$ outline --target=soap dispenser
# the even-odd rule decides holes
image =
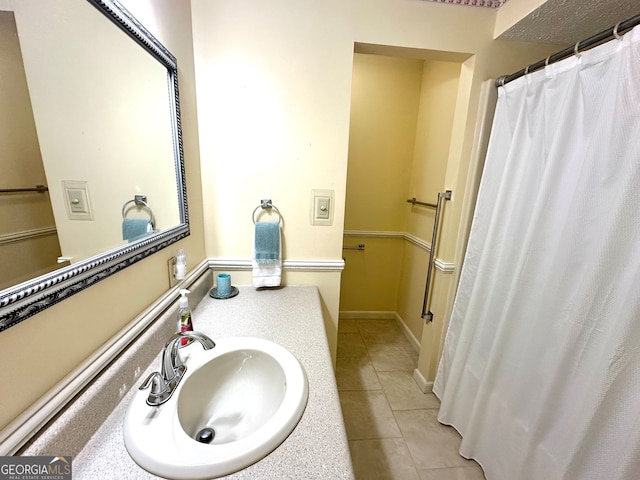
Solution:
[[[183,248],[176,250],[176,257],[174,269],[174,278],[177,280],[183,280],[186,275],[186,254]]]
[[[181,289],[179,292],[181,296],[179,300],[179,308],[177,328],[177,332],[193,331],[192,317],[191,308],[190,308],[187,295],[191,292],[186,289]],[[182,338],[180,341],[180,346],[184,346],[190,343],[191,339],[187,338]]]

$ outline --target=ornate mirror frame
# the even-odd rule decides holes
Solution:
[[[172,121],[173,144],[179,207],[180,223],[176,226],[133,243],[116,248],[64,268],[9,288],[0,292],[0,332],[22,321],[125,268],[190,235],[186,189],[179,100],[177,62],[174,56],[127,11],[117,0],[87,0],[129,36],[167,69],[168,89],[168,99],[173,116]]]

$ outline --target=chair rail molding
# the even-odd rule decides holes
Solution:
[[[312,259],[302,260],[285,260],[283,262],[283,269],[290,271],[340,271],[344,270],[345,261],[341,259],[337,260]],[[241,259],[209,258],[208,261],[209,268],[214,269],[223,269],[233,271],[252,270],[252,261],[249,259]]]
[[[406,232],[384,231],[371,231],[349,230],[345,230],[343,236],[348,237],[388,238],[396,238],[405,240],[427,251],[431,251],[431,244],[420,238]],[[455,271],[455,263],[451,262],[447,262],[436,257],[434,265],[440,272],[450,274]]]

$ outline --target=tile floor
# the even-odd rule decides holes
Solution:
[[[440,424],[436,418],[440,402],[432,393],[423,394],[412,377],[419,356],[395,320],[364,320],[341,319],[339,325],[336,377],[356,480],[388,479],[393,480],[485,480],[483,471],[475,461],[465,459],[457,453],[461,438],[455,429]]]

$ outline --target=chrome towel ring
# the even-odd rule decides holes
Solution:
[[[133,203],[137,206],[145,207],[148,211],[150,218],[150,224],[155,231],[155,220],[153,212],[151,208],[148,204],[146,195],[135,195],[133,200],[130,200],[125,203],[122,208],[122,218],[125,219],[126,215],[127,208],[129,204]]]
[[[252,216],[252,220],[255,225],[256,221],[256,213],[260,209],[273,210],[278,215],[279,219],[279,223],[284,224],[284,221],[282,216],[278,209],[272,203],[271,199],[262,199],[260,205],[253,210]]]

